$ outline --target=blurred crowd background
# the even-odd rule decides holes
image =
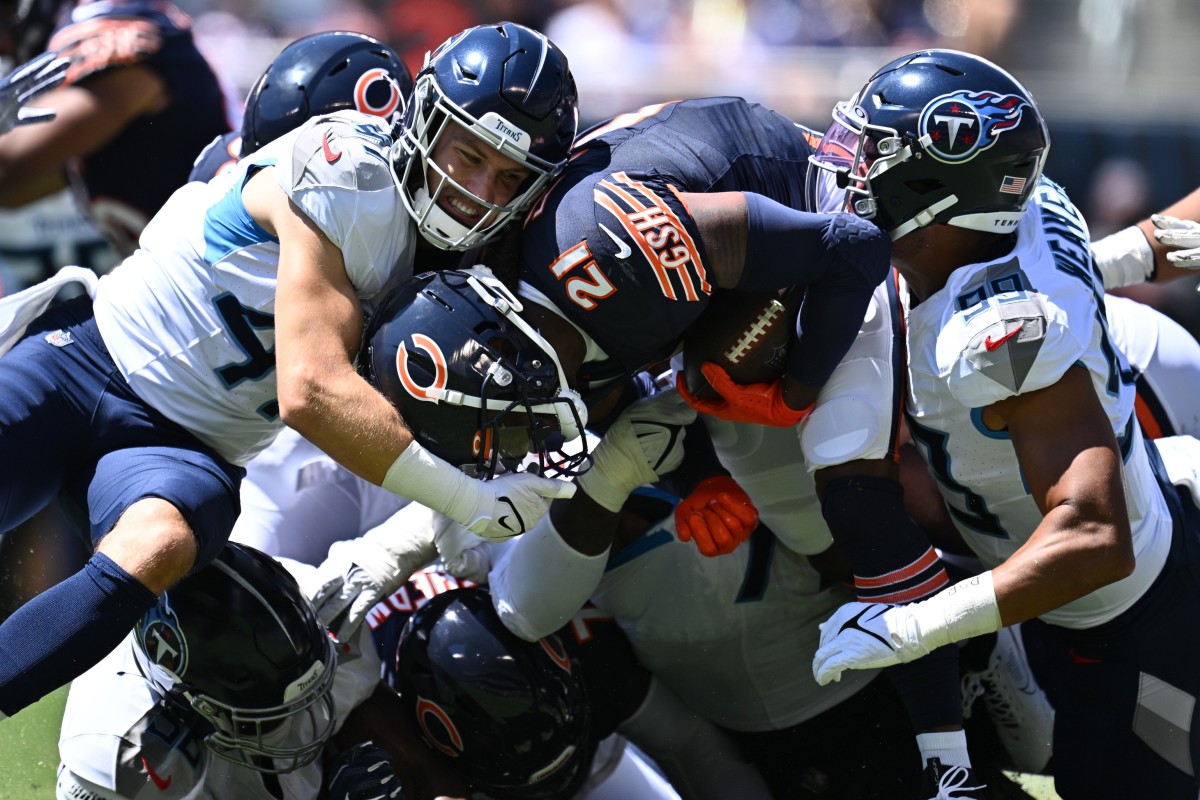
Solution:
[[[1200,2],[1192,0],[176,0],[193,17],[201,47],[240,96],[287,40],[312,32],[341,28],[371,33],[393,45],[415,73],[428,51],[454,32],[475,23],[511,19],[542,30],[566,51],[579,84],[584,125],[656,101],[729,93],[760,102],[816,129],[825,129],[833,102],[850,96],[876,68],[898,53],[930,45],[976,52],[1005,66],[1032,90],[1051,126],[1052,146],[1046,173],[1063,185],[1085,212],[1097,238],[1161,208],[1200,184]],[[1140,293],[1200,334],[1200,300],[1190,282]]]

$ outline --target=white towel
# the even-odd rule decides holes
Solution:
[[[17,293],[0,299],[0,355],[6,353],[23,335],[29,324],[46,310],[60,290],[67,285],[74,282],[81,283],[89,296],[94,297],[98,281],[96,274],[89,269],[78,266],[67,266],[62,268],[52,277]]]

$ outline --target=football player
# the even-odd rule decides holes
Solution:
[[[419,441],[430,426],[428,447],[473,458],[499,449],[477,446],[471,408],[447,400],[462,395],[478,406],[482,387],[498,393],[527,380],[551,385],[549,375],[560,371],[602,425],[634,372],[670,358],[715,291],[759,291],[807,283],[797,326],[808,333],[791,342],[786,379],[754,387],[726,387],[726,397],[714,403],[690,400],[704,414],[722,464],[741,488],[718,480],[679,505],[679,531],[711,554],[730,550],[754,528],[751,501],[777,536],[804,555],[823,552],[831,539],[814,544],[810,532],[835,537],[852,560],[864,599],[919,599],[945,586],[949,580],[929,542],[905,514],[896,466],[902,357],[894,286],[884,281],[889,264],[877,231],[855,225],[806,195],[804,172],[818,137],[763,107],[733,98],[710,98],[652,107],[605,122],[580,137],[565,173],[528,215],[522,239],[518,296],[487,298],[465,286],[451,294],[424,281],[378,316],[403,315],[404,321],[380,327],[375,379],[412,422]],[[580,477],[580,497],[543,522],[545,533],[520,543],[533,564],[570,562],[548,572],[558,580],[522,586],[523,591],[583,601],[598,582],[611,541],[599,519],[612,520],[628,492],[606,486],[604,475],[627,490],[665,474],[646,467],[635,447],[616,469],[594,469]],[[912,670],[895,670],[927,755],[969,766],[961,725],[957,656],[950,648]],[[456,310],[510,331],[525,324],[546,343],[504,363],[513,383],[485,380],[484,371],[497,357],[472,363],[488,337],[440,320],[438,311],[422,312],[431,291]],[[506,434],[510,441],[553,441],[555,425]],[[513,607],[550,610],[558,604],[523,596]],[[552,629],[562,622],[551,613],[547,625],[531,624],[530,631]],[[881,548],[875,533],[881,525],[894,533]],[[596,460],[625,449],[613,443]],[[803,395],[803,411],[788,406]],[[553,553],[533,552],[539,542]]]
[[[925,601],[903,606],[846,605],[825,623],[813,671],[822,684],[838,678],[845,669],[877,667],[919,658],[932,649],[1036,617],[1048,623],[1046,684],[1057,710],[1054,745],[1056,788],[1062,797],[1192,797],[1198,789],[1193,766],[1200,747],[1190,732],[1197,685],[1197,640],[1188,620],[1200,612],[1196,587],[1197,511],[1190,494],[1177,491],[1134,417],[1134,383],[1125,358],[1111,341],[1099,275],[1093,269],[1086,224],[1061,189],[1041,175],[1050,137],[1034,98],[1011,75],[984,59],[952,51],[922,51],[883,66],[850,101],[839,104],[813,168],[847,187],[847,208],[880,224],[893,238],[893,259],[904,279],[909,361],[906,406],[910,428],[937,481],[957,527],[988,570]]]
[[[28,602],[0,625],[0,714],[11,714],[74,677],[110,651],[163,590],[219,553],[237,516],[237,488],[245,465],[286,423],[360,477],[443,511],[479,534],[506,537],[521,533],[543,514],[550,498],[572,494],[573,484],[524,473],[477,481],[415,443],[394,406],[354,372],[363,318],[389,282],[407,277],[419,242],[447,258],[485,242],[532,202],[564,165],[577,123],[576,91],[564,54],[537,32],[511,22],[469,29],[445,42],[420,73],[399,142],[381,117],[346,110],[316,118],[267,145],[220,177],[180,188],[143,232],[139,249],[97,284],[94,294],[44,310],[59,287],[54,278],[6,300],[0,315],[0,382],[11,389],[0,396],[0,529],[12,528],[43,507],[61,488],[87,513],[97,551],[82,570]]]
[[[19,129],[0,139],[0,196],[7,207],[25,205],[63,187],[64,173],[80,188],[86,214],[122,257],[136,249],[138,235],[175,189],[186,182],[195,155],[217,135],[231,129],[226,100],[216,76],[194,44],[189,18],[171,3],[124,0],[78,3],[68,0],[46,0],[19,3],[7,0],[0,9],[12,23],[10,43],[15,57],[21,62],[48,48],[71,61],[65,84],[44,95],[43,104],[56,112],[54,120],[44,125]]]
[[[164,593],[122,644],[72,684],[60,733],[59,798],[229,798],[315,798],[323,786],[321,755],[328,739],[346,718],[334,709],[351,709],[373,691],[372,675],[354,677],[353,666],[339,668],[334,645],[297,582],[278,561],[252,548],[231,543],[208,565]]]

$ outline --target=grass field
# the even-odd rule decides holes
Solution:
[[[58,763],[57,744],[58,730],[66,700],[67,689],[63,688],[22,711],[10,719],[0,721],[0,800],[52,800],[55,795],[55,782]]]

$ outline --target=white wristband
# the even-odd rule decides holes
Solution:
[[[478,502],[481,489],[480,483],[433,454],[416,441],[412,441],[389,468],[381,484],[383,488],[440,512],[466,526],[473,521],[468,519]]]
[[[915,603],[907,607],[913,617],[918,622],[921,642],[930,650],[954,642],[997,631],[1002,627],[991,570],[953,585],[929,599]]]
[[[1118,288],[1144,282],[1155,274],[1155,258],[1153,250],[1145,234],[1135,225],[1116,232],[1092,243],[1092,249],[1106,289]]]

